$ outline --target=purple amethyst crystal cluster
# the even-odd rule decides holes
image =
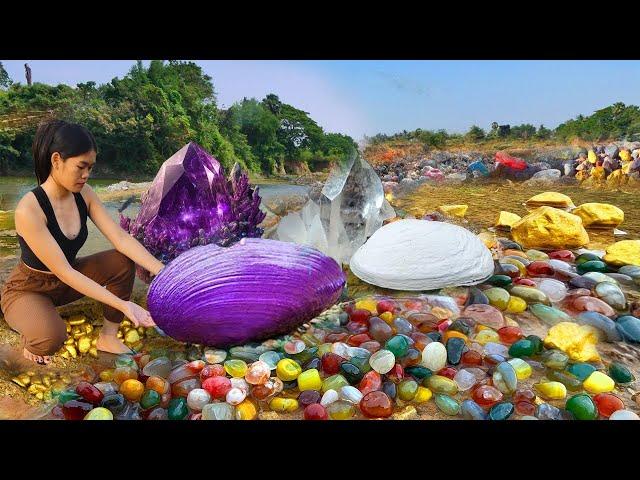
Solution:
[[[220,246],[228,246],[245,237],[251,238],[260,237],[264,231],[258,227],[266,215],[259,207],[261,199],[256,188],[250,188],[248,177],[236,163],[228,179],[224,176],[223,168],[215,158],[196,143],[190,142],[163,163],[150,188],[141,200],[141,208],[135,220],[120,214],[120,226],[143,244],[152,255],[165,264],[192,247],[214,243]],[[148,282],[148,276],[139,270],[139,276]]]

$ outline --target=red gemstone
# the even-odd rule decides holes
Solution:
[[[521,415],[527,415],[532,416],[535,414],[536,408],[535,404],[531,403],[527,401],[519,401],[521,402],[516,402],[515,407],[516,412]]]
[[[369,336],[369,335],[365,333],[361,333],[361,334],[354,335],[350,337],[349,338],[347,342],[348,345],[353,346],[360,346],[362,343],[373,340]]]
[[[321,359],[322,369],[326,374],[331,375],[337,374],[340,370],[340,365],[347,360],[342,357],[332,352],[324,353]]]
[[[201,381],[197,378],[190,378],[174,383],[171,388],[172,397],[187,397],[190,391],[197,388],[201,388]],[[213,377],[216,378],[222,378],[220,377]]]
[[[482,354],[474,350],[469,350],[463,353],[461,360],[463,365],[481,365],[483,359]]]
[[[350,304],[347,304],[342,307],[343,311],[347,313],[349,316],[355,309],[354,304],[352,303],[348,303]]]
[[[496,388],[492,386],[488,385],[481,385],[473,391],[472,396],[473,400],[479,405],[483,407],[490,407],[502,400],[503,394]]]
[[[196,360],[186,364],[186,367],[194,373],[200,373],[202,369],[206,366],[206,363],[202,360]]]
[[[426,345],[433,342],[433,340],[425,334],[420,332],[415,332],[410,335],[410,337],[414,342],[414,347],[421,351],[426,347]]]
[[[621,399],[614,395],[609,393],[601,393],[594,396],[593,400],[597,407],[600,415],[607,418],[613,413],[618,410],[625,409],[624,404]]]
[[[209,378],[216,376],[225,376],[226,374],[223,365],[219,364],[214,364],[212,365],[208,365],[203,368],[200,372],[200,376],[201,382]]]
[[[545,261],[534,261],[526,266],[527,274],[538,277],[552,277],[555,273],[555,269]]]
[[[371,370],[364,375],[358,386],[359,389],[363,395],[365,395],[371,392],[380,390],[382,385],[382,380],[381,376],[377,371]]]
[[[404,378],[404,370],[401,364],[396,363],[392,369],[386,375],[387,379],[390,380],[394,382],[398,382]]]
[[[511,326],[507,326],[500,328],[497,332],[499,336],[501,341],[506,344],[510,344],[514,343],[520,339],[524,337],[522,331],[519,327]]]
[[[549,258],[572,262],[575,260],[575,256],[571,251],[567,250],[559,250],[557,251],[553,251],[548,253]]]
[[[228,391],[232,388],[230,379],[226,377],[219,376],[215,376],[206,379],[202,384],[202,388],[206,390],[214,399],[224,400]]]
[[[357,322],[364,323],[368,324],[368,320],[371,316],[371,312],[367,310],[363,309],[358,309],[353,311],[350,315],[350,321],[353,322]]]
[[[393,405],[390,398],[383,392],[379,391],[374,391],[365,395],[360,402],[360,408],[364,416],[371,418],[385,418],[391,416],[393,412]]]
[[[532,403],[535,399],[536,398],[536,394],[530,389],[521,389],[516,391],[513,398],[514,402],[520,402],[524,401]]]
[[[90,383],[85,381],[81,381],[76,388],[76,393],[83,397],[87,401],[95,405],[99,404],[103,400],[104,394],[100,390]]]
[[[513,284],[519,285],[535,287],[536,285],[534,281],[530,279],[524,278],[517,278],[513,280]]]
[[[408,316],[409,322],[413,324],[417,330],[424,333],[428,333],[436,330],[437,326],[439,322],[438,318],[434,315],[429,313],[416,313]]]
[[[395,309],[395,304],[396,303],[391,300],[382,300],[377,303],[377,311],[378,315],[380,315],[385,312],[389,312],[393,313]]]
[[[90,411],[94,408],[90,403],[74,400],[70,400],[65,403],[62,408],[63,413],[66,420],[83,420],[86,415]]]
[[[450,320],[445,320],[440,323],[439,323],[437,328],[440,333],[442,333],[446,331],[453,322]]]
[[[446,367],[437,372],[437,375],[443,376],[449,378],[449,379],[453,379],[457,373],[456,369],[452,367]]]
[[[309,405],[304,409],[304,420],[328,420],[328,414],[324,406],[318,403],[313,404]]]
[[[400,360],[401,365],[405,368],[412,366],[419,365],[422,360],[422,353],[414,348],[410,348],[404,356]]]

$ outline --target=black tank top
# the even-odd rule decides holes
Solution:
[[[47,228],[64,253],[67,260],[70,264],[74,261],[78,252],[85,242],[88,236],[87,221],[88,212],[86,204],[81,194],[74,192],[75,201],[80,214],[81,226],[79,234],[73,239],[69,239],[61,230],[58,223],[52,206],[46,193],[40,185],[32,190],[47,218]],[[50,271],[37,257],[22,237],[17,235],[21,250],[21,260],[28,266],[35,269],[45,271]]]

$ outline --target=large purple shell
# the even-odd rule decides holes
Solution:
[[[340,296],[346,280],[344,273],[333,259],[310,247],[287,242],[266,239],[246,238],[230,247],[222,247],[212,244],[192,248],[171,261],[154,279],[149,288],[147,305],[154,321],[168,335],[180,341],[222,347],[242,344],[290,332],[298,326],[313,318],[336,302]]]

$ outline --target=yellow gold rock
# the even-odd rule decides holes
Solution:
[[[493,233],[489,232],[480,232],[482,233],[478,234],[478,238],[484,243],[487,248],[491,249],[496,247],[498,243],[496,236]]]
[[[519,215],[506,211],[500,211],[494,225],[496,228],[507,229],[511,229],[512,225],[522,219]]]
[[[86,322],[86,317],[83,315],[74,315],[70,317],[69,317],[68,321],[70,325],[80,325]]]
[[[143,343],[140,341],[136,343],[131,345],[130,347],[134,350],[136,351],[140,351],[143,347]]]
[[[87,337],[82,337],[78,342],[78,349],[80,353],[86,353],[90,350],[91,344],[91,339]]]
[[[44,396],[43,392],[39,392],[35,394],[36,398],[40,400],[44,400]]]
[[[25,388],[27,387],[28,383],[24,382],[20,377],[13,377],[12,380],[13,382],[22,387]]]
[[[76,358],[77,356],[77,351],[75,347],[71,345],[65,345],[65,348],[72,358]]]
[[[145,327],[138,327],[137,330],[139,334],[139,335],[143,336],[145,333]]]
[[[437,210],[446,215],[454,216],[460,218],[464,217],[468,209],[468,205],[464,204],[459,204],[457,205],[442,205],[437,208]]]
[[[52,385],[52,381],[50,377],[48,376],[44,376],[42,380],[43,385],[47,386],[45,387],[49,387]]]
[[[597,228],[615,228],[624,221],[624,212],[619,208],[613,205],[604,203],[584,203],[570,213],[581,217],[584,227]]]
[[[121,327],[130,327],[132,324],[130,320],[126,319],[124,319],[120,324]]]
[[[614,243],[606,248],[606,254],[603,258],[604,261],[609,264],[614,266],[635,265],[640,266],[640,240],[625,240]]]
[[[542,206],[548,206],[562,209],[575,207],[575,206],[570,197],[558,192],[544,192],[530,198],[526,203],[527,208],[536,208]]]
[[[70,356],[69,352],[65,350],[64,352],[59,355],[63,358],[68,359],[70,358]]]
[[[595,346],[598,342],[599,334],[598,330],[589,325],[581,325],[571,322],[560,322],[549,329],[547,336],[544,341],[545,346],[549,348],[557,348],[567,353],[572,360],[578,362],[595,362],[600,361],[600,357]]]
[[[581,218],[553,207],[544,206],[538,208],[513,225],[511,232],[513,239],[525,248],[542,249],[568,249],[581,247],[589,243],[589,236],[582,224]]]
[[[138,333],[135,329],[131,329],[133,330],[128,331],[125,336],[125,342],[128,343],[132,344],[137,342],[141,339]]]
[[[89,354],[94,357],[96,358],[98,357],[98,353],[96,347],[93,347],[89,349]]]
[[[75,341],[73,337],[70,337],[66,339],[64,343],[66,345],[74,345]]]
[[[418,418],[418,414],[414,406],[407,406],[406,408],[399,412],[392,414],[391,419],[396,420],[413,420]]]
[[[85,331],[88,334],[92,332],[93,332],[94,328],[90,323],[87,323],[84,325]]]
[[[47,389],[48,388],[43,385],[35,385],[33,384],[29,386],[27,390],[30,394],[34,395],[38,393],[39,392],[43,392],[47,390]]]
[[[97,344],[97,337],[94,337],[91,341],[91,344],[94,348]]]
[[[68,323],[66,326],[66,332],[69,333],[71,332],[71,327]]]

